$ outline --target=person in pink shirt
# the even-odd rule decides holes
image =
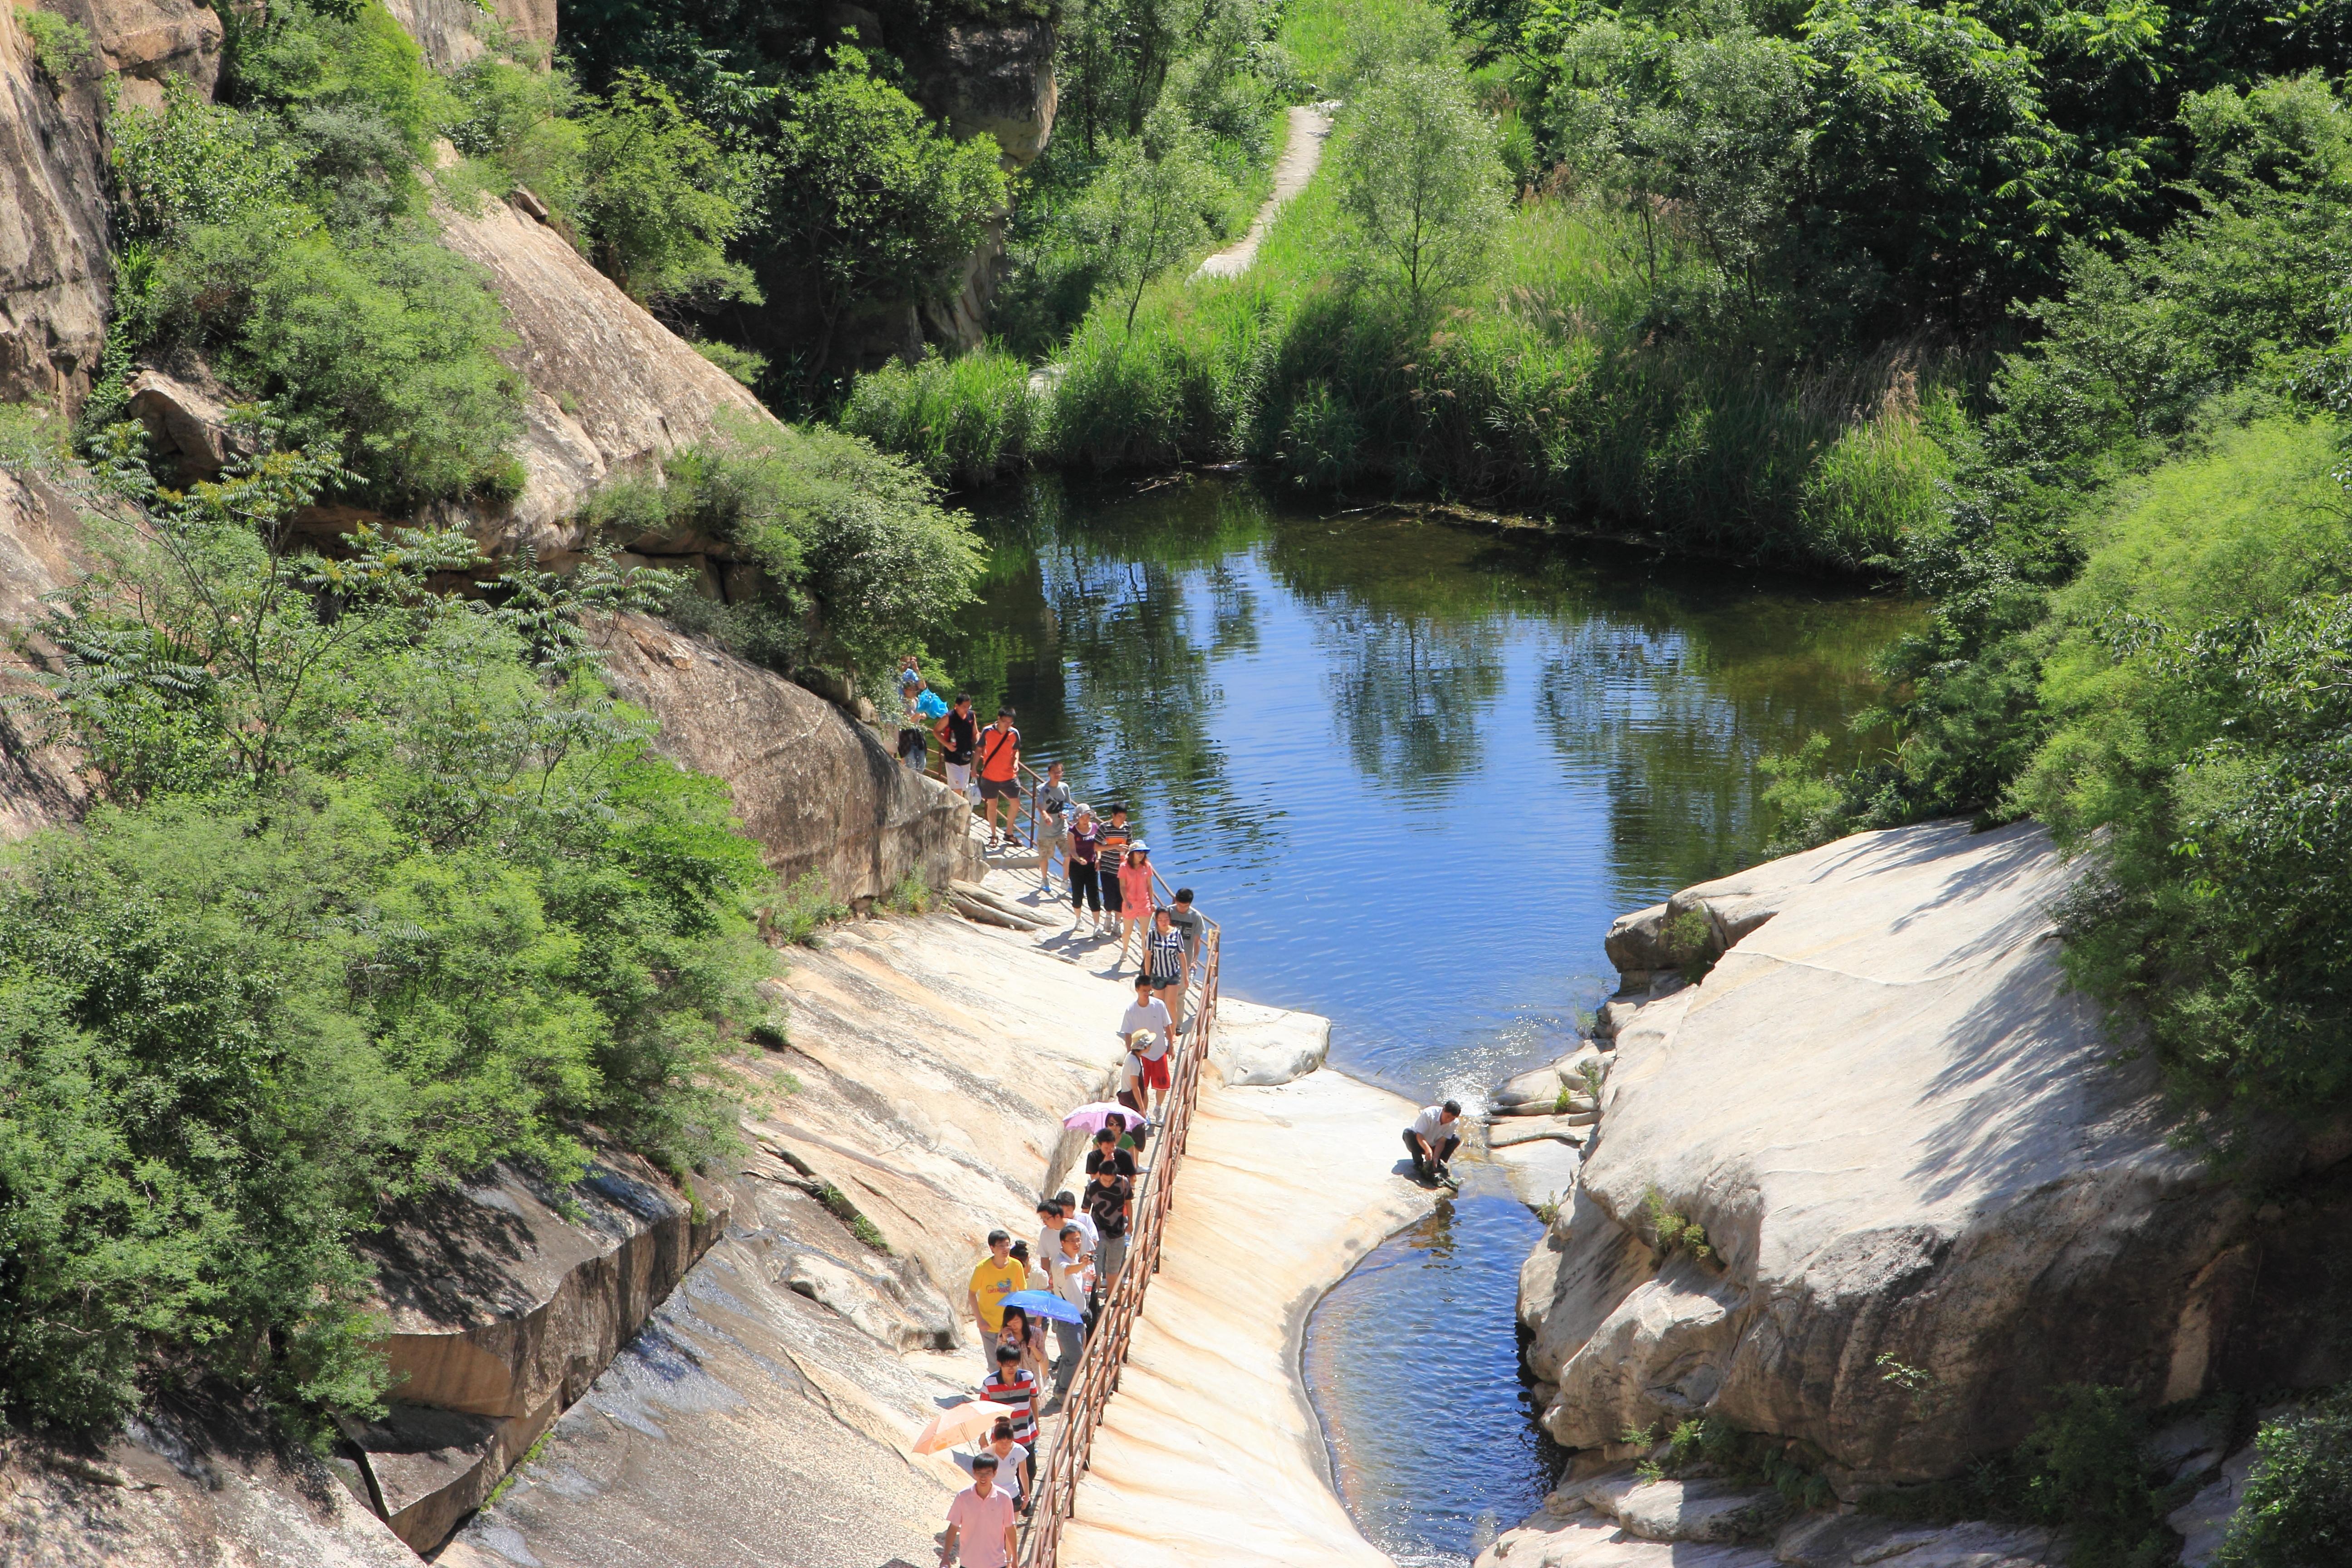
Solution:
[[[1155,892],[1148,845],[1139,840],[1130,847],[1118,873],[1120,893],[1121,949],[1113,971],[1114,975],[1124,963],[1129,937],[1135,940],[1139,969],[1149,957],[1146,944],[1155,913]]]
[[[941,1568],[955,1561],[959,1545],[962,1550],[962,1568],[1009,1568],[1016,1553],[1015,1512],[1012,1495],[995,1483],[1000,1461],[993,1453],[982,1452],[972,1462],[973,1485],[958,1494],[950,1503],[940,1556]]]

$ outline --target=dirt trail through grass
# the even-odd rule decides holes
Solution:
[[[1330,116],[1318,106],[1289,108],[1286,143],[1275,169],[1273,187],[1244,238],[1207,258],[1195,271],[1194,278],[1237,277],[1246,272],[1253,264],[1261,243],[1282,206],[1305,188],[1318,168],[1331,125]]]

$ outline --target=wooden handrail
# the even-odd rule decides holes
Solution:
[[[1049,1455],[1034,1470],[1035,1506],[1025,1528],[1019,1559],[1020,1568],[1055,1568],[1064,1524],[1074,1512],[1076,1486],[1089,1466],[1092,1442],[1118,1382],[1151,1277],[1160,1266],[1165,1223],[1199,1095],[1201,1071],[1212,1036],[1217,1005],[1221,930],[1204,919],[1200,995],[1189,1037],[1180,1047],[1165,1121],[1152,1141],[1158,1148],[1145,1174],[1124,1266],[1108,1291],[1063,1401],[1062,1424]]]

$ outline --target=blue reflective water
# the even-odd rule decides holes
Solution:
[[[1768,837],[1755,760],[1826,731],[1842,757],[1874,742],[1848,724],[1878,693],[1868,661],[1918,618],[1909,604],[1722,567],[1670,567],[1638,551],[1377,511],[1329,516],[1280,502],[1243,481],[1195,477],[1152,485],[1077,489],[1049,479],[987,499],[980,519],[990,548],[982,598],[941,656],[984,704],[1013,702],[1031,761],[1064,760],[1083,799],[1129,804],[1162,871],[1227,926],[1227,993],[1329,1015],[1335,1064],[1422,1099],[1481,1090],[1511,1070],[1559,1053],[1612,983],[1601,939],[1614,915],[1753,860]],[[1475,1173],[1462,1200],[1381,1249],[1318,1310],[1307,1351],[1340,1481],[1369,1536],[1403,1559],[1459,1563],[1474,1549],[1482,1511],[1507,1525],[1547,1489],[1553,1460],[1530,1430],[1518,1392],[1512,1311],[1517,1268],[1538,1227],[1487,1173]],[[1420,1416],[1428,1383],[1441,1390],[1442,1424]]]

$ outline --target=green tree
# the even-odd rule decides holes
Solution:
[[[726,149],[708,128],[687,114],[670,91],[637,70],[624,71],[602,102],[583,116],[580,179],[575,209],[588,250],[600,268],[641,302],[656,305],[709,305],[724,300],[761,302],[749,268],[726,257],[727,244],[751,229],[759,218],[760,159]]]
[[[985,226],[1004,210],[1007,186],[994,140],[985,135],[957,142],[902,92],[874,76],[858,50],[835,49],[830,68],[791,99],[770,185],[770,206],[784,243],[811,279],[819,333],[809,357],[809,380],[817,385],[830,366],[835,333],[850,310],[866,303],[935,295],[979,241]]]
[[[1102,168],[1083,195],[1076,225],[1094,258],[1098,276],[1125,300],[1125,324],[1130,332],[1144,289],[1154,277],[1204,247],[1212,236],[1207,215],[1221,205],[1224,193],[1221,183],[1199,153],[1197,133],[1178,111],[1167,106],[1154,112],[1142,136],[1113,144]]]
[[[1407,64],[1387,66],[1372,77],[1352,106],[1352,121],[1336,157],[1342,203],[1363,241],[1404,289],[1416,318],[1423,318],[1433,301],[1470,280],[1484,267],[1493,233],[1505,214],[1503,171],[1492,123],[1473,103],[1461,70],[1449,66]]]

